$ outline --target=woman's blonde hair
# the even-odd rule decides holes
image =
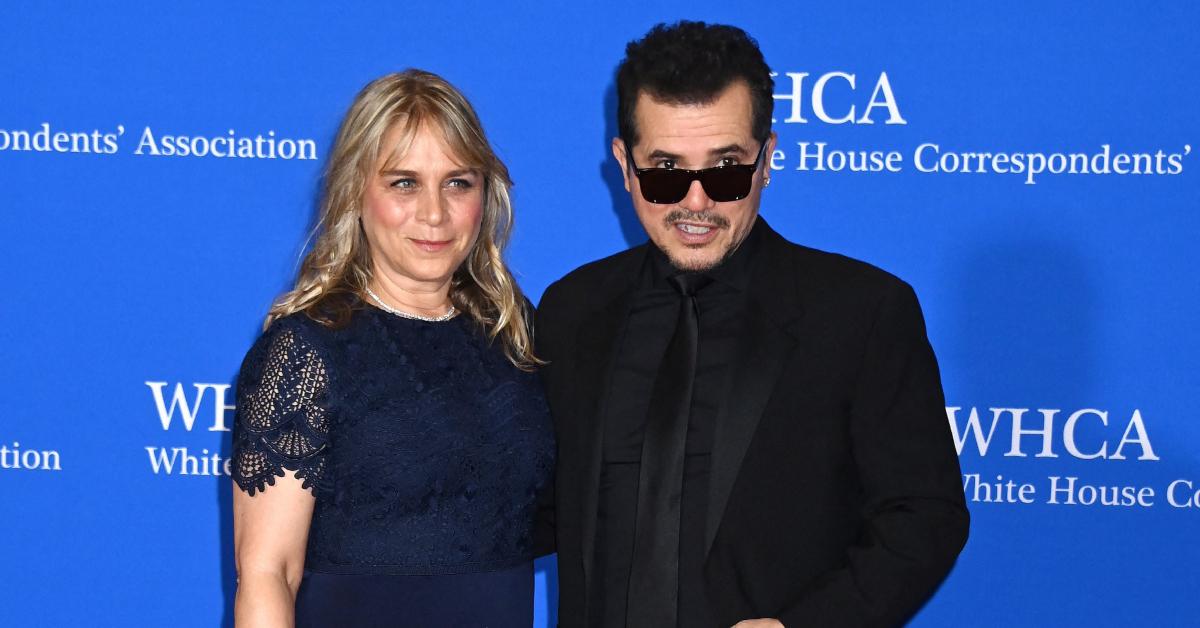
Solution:
[[[479,172],[485,184],[480,233],[472,249],[451,279],[450,297],[454,306],[480,324],[491,339],[500,339],[508,359],[526,371],[542,363],[533,353],[529,313],[522,293],[502,260],[514,220],[509,191],[512,184],[506,167],[494,153],[472,106],[456,88],[434,73],[411,69],[372,80],[356,97],[341,124],[325,170],[316,241],[303,260],[294,288],[278,298],[270,309],[263,328],[280,318],[300,311],[331,328],[346,324],[354,309],[361,307],[372,272],[368,244],[359,219],[366,182],[372,178],[382,151],[406,147],[422,126],[440,132],[456,159]],[[395,125],[402,125],[397,147],[382,147],[384,135]]]

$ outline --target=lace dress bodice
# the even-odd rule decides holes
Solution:
[[[233,474],[238,486],[252,495],[270,488],[286,469],[294,471],[316,498],[306,557],[305,570],[335,574],[431,575],[480,572],[506,568],[532,559],[532,534],[538,494],[550,488],[554,449],[551,423],[537,374],[517,370],[469,317],[462,315],[443,323],[404,319],[371,307],[363,307],[343,329],[329,329],[299,313],[276,321],[258,340],[245,358],[238,382]]]

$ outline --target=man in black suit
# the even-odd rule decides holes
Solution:
[[[559,441],[556,516],[561,626],[585,628],[888,626],[904,623],[945,577],[966,539],[968,521],[937,368],[916,297],[908,284],[868,264],[789,243],[757,216],[776,138],[771,129],[773,82],[756,44],[738,28],[685,22],[656,28],[630,46],[618,73],[619,131],[611,146],[650,242],[577,269],[547,289],[538,311],[537,344]]]

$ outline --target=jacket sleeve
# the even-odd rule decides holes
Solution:
[[[548,402],[551,392],[547,378],[558,368],[557,345],[551,340],[557,335],[554,326],[553,300],[551,296],[552,285],[544,295],[540,307],[535,310],[531,303],[527,302],[527,311],[533,314],[530,318],[532,325],[535,354],[547,363],[539,367],[539,373]],[[556,478],[552,477],[545,488],[539,493],[534,533],[534,554],[539,557],[555,553],[557,549],[556,540],[556,501],[555,496]],[[555,442],[558,443],[558,429],[555,421]],[[556,356],[554,360],[549,356]]]
[[[903,624],[934,591],[952,567],[967,538],[969,517],[965,506],[959,465],[949,430],[938,368],[915,293],[906,283],[892,281],[878,305],[866,345],[850,409],[850,430],[855,464],[862,483],[865,519],[858,541],[847,550],[844,566],[823,575],[778,616],[787,628],[842,626],[893,626]]]

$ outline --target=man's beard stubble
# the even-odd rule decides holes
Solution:
[[[729,229],[731,225],[730,221],[722,215],[710,211],[690,212],[680,209],[675,209],[668,212],[663,218],[664,223],[668,229],[675,229],[674,223],[678,221],[691,221],[713,225],[717,229]],[[672,267],[685,272],[706,272],[721,265],[733,254],[741,243],[741,239],[731,242],[726,251],[717,259],[709,264],[697,265],[693,263],[684,263],[683,260],[676,259],[667,251],[663,251]],[[703,248],[705,245],[683,245],[689,248],[696,249]]]

